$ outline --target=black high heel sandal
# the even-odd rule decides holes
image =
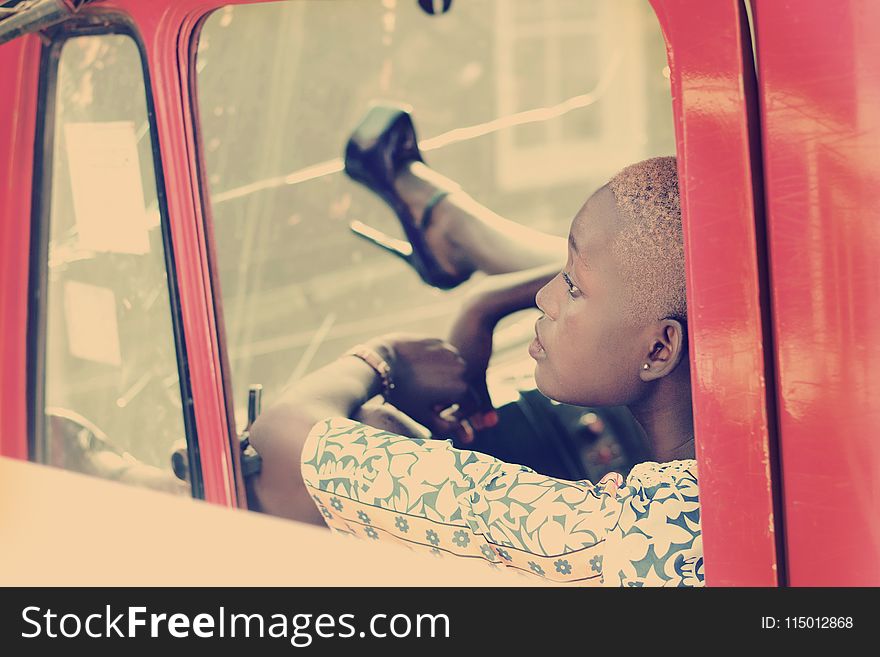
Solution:
[[[468,277],[451,274],[442,269],[429,249],[424,236],[434,207],[448,195],[449,191],[439,190],[429,201],[424,210],[421,222],[417,225],[412,213],[394,187],[395,177],[403,166],[414,161],[425,162],[420,152],[409,107],[388,104],[376,104],[371,107],[352,133],[345,150],[345,172],[350,178],[362,184],[381,197],[396,214],[404,230],[406,240],[397,239],[359,221],[352,221],[349,228],[358,236],[406,261],[428,285],[442,289],[453,289]]]

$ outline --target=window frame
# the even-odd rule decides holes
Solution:
[[[775,355],[765,239],[762,153],[760,141],[761,119],[746,0],[700,4],[698,9],[687,0],[650,0],[666,40],[672,85],[686,265],[692,395],[706,580],[712,586],[783,586],[787,584],[779,462],[774,359]],[[706,85],[706,71],[712,73],[712,85]]]
[[[87,36],[120,35],[129,37],[137,49],[140,57],[155,179],[172,329],[182,405],[181,409],[187,447],[191,497],[204,500],[205,494],[201,468],[201,458],[193,408],[193,400],[182,321],[180,298],[162,163],[158,140],[155,105],[146,50],[134,23],[124,15],[103,13],[97,16],[83,14],[46,31],[48,39],[41,48],[33,174],[31,217],[31,254],[28,287],[27,401],[28,445],[29,460],[45,463],[45,410],[48,256],[55,131],[57,79],[58,67],[63,47],[71,39]]]
[[[878,14],[878,4],[861,0],[844,0],[832,4],[813,1],[798,3],[797,21],[776,3],[752,1],[761,105],[768,262],[771,281],[779,433],[780,477],[787,577],[790,586],[880,586],[880,515],[880,448],[875,433],[880,415],[880,396],[872,375],[880,357],[877,322],[880,312],[877,260],[880,176],[875,165],[864,165],[880,145],[880,123],[875,109],[879,49],[872,33]],[[801,47],[808,42],[822,47]]]

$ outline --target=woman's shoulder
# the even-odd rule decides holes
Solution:
[[[614,477],[619,487],[627,487],[640,489],[651,488],[660,485],[695,485],[697,481],[697,463],[693,458],[660,463],[651,461],[639,463],[633,467],[625,479],[611,473],[597,483],[611,482]],[[380,440],[385,443],[403,442],[412,443],[422,447],[451,449],[451,442],[441,440],[428,440],[407,437],[367,425],[361,422],[340,416],[325,418],[315,424],[310,433],[310,438],[336,439],[349,440],[354,438]],[[518,470],[532,472],[529,468],[516,464]]]
[[[702,586],[704,582],[702,543],[696,460],[681,460],[663,463],[647,462],[636,465],[628,475],[626,487],[619,492],[621,505],[619,518],[608,534],[605,569],[605,584],[620,586]]]
[[[632,468],[626,480],[627,486],[637,488],[650,488],[660,485],[697,485],[697,462],[693,459],[686,459],[660,463],[651,461],[639,463]]]

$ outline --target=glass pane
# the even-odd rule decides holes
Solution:
[[[559,81],[560,91],[559,98],[569,98],[589,93],[599,85],[599,67],[593,63],[601,61],[601,48],[595,39],[586,39],[581,36],[564,35],[555,40],[555,44],[558,49],[560,60],[560,72]],[[560,118],[564,139],[594,139],[598,137],[602,126],[600,113],[596,111],[583,111],[579,112],[571,112]]]
[[[550,65],[550,49],[553,45],[545,39],[537,38],[519,38],[511,50],[514,62],[513,76],[515,92],[512,107],[515,112],[522,112],[546,105],[551,93],[550,80],[546,73]],[[534,122],[518,126],[513,133],[516,145],[522,148],[546,143],[549,125],[545,122]]]
[[[341,156],[350,131],[373,99],[391,99],[412,104],[419,137],[423,141],[459,128],[482,126],[476,135],[425,152],[428,164],[461,183],[476,199],[506,217],[563,236],[587,192],[600,186],[623,165],[654,155],[675,153],[670,91],[662,72],[666,62],[662,36],[649,4],[643,0],[507,1],[456,2],[449,14],[431,18],[410,0],[301,1],[221,8],[208,19],[201,34],[197,60],[199,101],[238,425],[242,429],[248,384],[263,383],[268,404],[286,382],[321,366],[358,341],[392,330],[443,335],[471,282],[449,293],[427,288],[405,264],[356,239],[347,227],[356,218],[394,236],[402,233],[391,210],[341,172]],[[524,355],[534,319],[497,333],[494,359]],[[528,111],[531,122],[517,120]]]
[[[42,452],[49,463],[98,476],[177,493],[188,493],[188,486],[175,477],[171,469],[171,451],[186,444],[168,284],[141,57],[135,42],[124,34],[74,37],[63,45],[57,71],[51,171],[51,197],[49,226],[45,377],[46,433]]]

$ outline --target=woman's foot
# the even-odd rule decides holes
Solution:
[[[344,169],[348,176],[380,196],[396,214],[405,234],[405,240],[396,239],[356,220],[349,225],[353,232],[388,252],[405,260],[427,284],[442,289],[451,289],[463,282],[471,274],[447,256],[442,240],[432,237],[431,241],[438,248],[443,264],[437,259],[424,231],[431,229],[430,219],[435,205],[442,201],[446,191],[433,190],[430,198],[423,199],[421,192],[429,190],[430,176],[424,179],[413,165],[423,163],[409,107],[390,104],[373,104],[350,136],[345,149]],[[418,207],[416,212],[397,190],[397,179],[405,172],[414,176],[404,175],[402,184]],[[423,171],[438,177],[425,166]]]
[[[424,237],[427,246],[440,268],[455,279],[465,280],[478,269],[470,259],[457,238],[462,227],[460,214],[453,211],[447,195],[436,203],[437,192],[446,192],[449,196],[460,192],[460,187],[452,181],[437,173],[421,162],[409,162],[402,168],[394,180],[395,190],[408,207],[413,217],[417,217],[417,224]],[[427,226],[422,225],[425,220],[425,210],[432,200],[436,201],[427,218]]]

